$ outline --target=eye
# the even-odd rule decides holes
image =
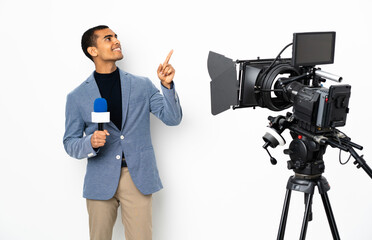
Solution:
[[[111,38],[109,37],[104,40],[106,41],[111,41]]]

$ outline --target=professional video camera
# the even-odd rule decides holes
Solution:
[[[288,112],[285,116],[269,117],[269,126],[268,131],[263,137],[265,142],[263,146],[268,153],[272,164],[278,163],[268,150],[269,146],[273,148],[279,145],[285,145],[285,140],[281,134],[285,129],[289,129],[293,139],[288,148],[283,152],[289,155],[288,168],[293,170],[296,174],[288,180],[286,196],[278,235],[278,239],[283,239],[290,198],[291,190],[305,192],[306,208],[300,239],[305,239],[308,221],[312,220],[311,206],[314,189],[317,185],[320,192],[334,239],[340,239],[326,191],[330,189],[328,182],[322,175],[325,169],[323,157],[328,145],[350,153],[356,160],[354,164],[363,169],[372,179],[372,171],[363,158],[357,154],[354,148],[362,150],[362,146],[352,142],[350,138],[336,128],[346,125],[346,118],[349,111],[348,107],[351,91],[351,85],[333,85],[328,88],[322,86],[323,81],[330,80],[340,83],[343,78],[321,70],[315,65],[332,64],[334,60],[336,32],[306,32],[306,33],[293,33],[293,42],[284,47],[275,59],[233,60],[211,51],[208,57],[208,69],[211,79],[211,104],[212,114],[216,115],[232,107],[233,109],[259,106],[274,111],[281,111],[293,106],[292,112]],[[292,58],[280,58],[283,51],[292,45]],[[239,71],[235,70],[238,65]]]

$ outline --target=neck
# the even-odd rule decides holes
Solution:
[[[113,62],[99,63],[95,62],[95,64],[96,72],[99,73],[105,74],[114,72],[117,68],[115,64],[115,62]]]

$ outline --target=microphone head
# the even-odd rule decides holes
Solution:
[[[96,100],[95,98],[94,105],[94,112],[107,112],[107,103],[106,99],[102,98],[97,98]]]

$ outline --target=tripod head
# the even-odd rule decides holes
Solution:
[[[350,138],[336,128],[329,128],[328,131],[320,133],[315,133],[303,128],[289,111],[286,116],[268,117],[269,123],[268,130],[263,137],[265,143],[263,147],[269,154],[271,163],[275,165],[277,162],[271,155],[267,147],[275,148],[279,145],[283,146],[285,141],[281,134],[285,129],[289,129],[292,139],[288,149],[284,149],[284,154],[290,155],[290,159],[287,163],[288,169],[293,170],[297,175],[312,176],[321,175],[325,169],[325,165],[323,160],[323,156],[325,153],[328,145],[350,153],[355,160],[354,163],[357,168],[362,168],[372,179],[372,171],[364,159],[354,149],[362,150],[364,147],[352,142]]]

